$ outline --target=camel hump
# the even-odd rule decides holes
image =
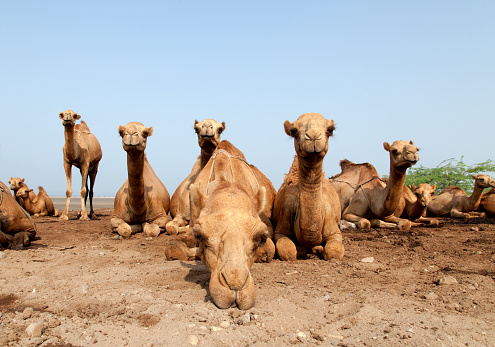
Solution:
[[[38,187],[39,193],[40,194],[47,195],[47,194],[43,187],[41,186]]]
[[[284,183],[288,185],[286,186],[291,186],[297,184],[299,180],[298,161],[298,156],[296,155],[295,154],[293,162],[289,170],[289,173],[285,174],[284,181]]]
[[[90,130],[86,122],[85,121],[81,121],[79,125],[78,123],[75,127],[76,130],[90,132]]]
[[[220,149],[224,150],[230,154],[234,156],[236,156],[240,157],[245,160],[244,154],[230,142],[226,140],[222,140],[217,147],[215,151],[217,151]]]

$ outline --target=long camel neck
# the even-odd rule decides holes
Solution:
[[[145,212],[147,207],[145,194],[144,173],[144,166],[146,158],[144,152],[127,152],[128,185],[128,194],[129,204],[132,211],[137,215],[139,215]]]
[[[300,219],[300,224],[301,234],[304,240],[298,240],[304,242],[308,246],[320,244],[322,239],[322,232],[321,234],[323,220],[322,219],[322,182],[324,178],[323,167],[323,158],[309,161],[299,158],[299,180],[300,192],[299,197]]]
[[[406,172],[407,168],[397,168],[392,166],[392,163],[390,166],[390,174],[385,190],[385,197],[382,210],[380,214],[382,217],[391,215],[395,210],[400,202],[403,195],[403,189],[406,176]]]
[[[65,135],[65,152],[66,156],[70,161],[74,161],[77,157],[78,153],[78,145],[75,136],[76,131],[73,125],[67,125],[66,124],[64,133]]]
[[[213,151],[206,150],[202,148],[201,150],[200,159],[200,168],[203,169],[206,165],[211,157],[213,153]]]
[[[474,210],[472,211],[476,210],[479,206],[484,188],[479,187],[476,183],[473,190],[473,191],[471,195],[468,199],[468,205],[469,209]]]

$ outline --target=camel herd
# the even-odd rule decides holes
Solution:
[[[164,252],[167,260],[187,260],[200,259],[211,272],[209,287],[211,297],[218,307],[227,308],[236,305],[242,310],[254,306],[254,284],[250,271],[253,262],[270,262],[275,256],[284,261],[296,260],[301,254],[314,253],[327,260],[342,260],[344,253],[341,230],[348,225],[362,229],[377,227],[408,229],[423,224],[439,225],[438,216],[465,217],[495,216],[495,180],[484,174],[474,176],[474,192],[469,196],[459,187],[450,187],[435,195],[436,185],[424,184],[405,186],[406,171],[419,160],[417,147],[412,142],[398,141],[382,144],[390,159],[390,172],[387,179],[382,179],[370,163],[356,164],[346,160],[341,161],[341,173],[326,179],[323,170],[323,160],[329,149],[328,140],[335,129],[334,122],[316,113],[302,114],[295,122],[285,121],[284,128],[287,135],[293,138],[295,151],[294,160],[278,192],[267,177],[247,160],[241,151],[231,143],[220,138],[227,126],[210,118],[193,124],[201,152],[190,173],[178,187],[171,198],[165,186],[154,172],[145,154],[148,139],[154,132],[137,121],[118,128],[127,157],[128,176],[116,195],[110,222],[112,230],[127,239],[139,231],[153,238],[165,232],[168,238]],[[6,184],[0,183],[0,247],[17,249],[28,246],[36,234],[36,227],[30,216],[59,215],[42,186],[37,195],[17,176],[9,181],[13,196]],[[102,153],[100,144],[85,122],[75,123],[81,116],[68,109],[59,115],[65,130],[64,167],[67,179],[66,206],[59,218],[66,220],[71,196],[71,166],[79,167],[81,174],[81,221],[94,218],[93,189]],[[88,196],[90,205],[89,216],[85,208]],[[493,188],[483,195],[483,188]]]

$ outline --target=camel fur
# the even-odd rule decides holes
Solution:
[[[117,192],[114,203],[114,210],[110,220],[113,231],[126,238],[137,232],[143,231],[147,236],[156,237],[163,231],[169,219],[168,214],[170,206],[170,199],[168,191],[153,170],[146,157],[145,152],[148,137],[153,134],[153,127],[147,128],[140,122],[131,122],[124,126],[119,125],[118,130],[122,140],[122,145],[127,154],[127,164],[128,178]]]
[[[198,140],[198,144],[201,150],[200,156],[197,159],[190,173],[178,187],[172,196],[170,206],[170,213],[174,220],[167,223],[166,228],[168,234],[175,235],[179,232],[179,229],[189,224],[190,207],[189,206],[189,186],[193,183],[212,155],[214,151],[220,142],[220,136],[226,127],[225,122],[219,123],[213,119],[206,119],[202,121],[195,120],[194,127]]]
[[[401,218],[411,220],[413,226],[419,226],[424,224],[435,225],[439,225],[439,221],[434,218],[429,218],[425,217],[428,205],[431,203],[432,197],[436,189],[436,185],[432,186],[426,183],[422,183],[417,186],[411,184],[410,188],[405,185],[403,189],[403,198],[399,206],[395,211],[394,215]]]
[[[341,162],[342,173],[330,178],[339,195],[343,208],[342,219],[355,224],[359,229],[368,229],[372,227],[398,227],[407,231],[412,225],[409,220],[400,218],[394,214],[404,197],[403,191],[406,174],[406,170],[418,161],[418,150],[412,141],[396,141],[391,145],[387,142],[383,143],[384,149],[389,152],[390,162],[390,172],[388,180],[382,180],[371,164],[356,164],[347,161]]]
[[[338,195],[332,185],[325,179],[323,169],[323,160],[328,150],[328,140],[335,130],[334,121],[325,119],[320,113],[308,113],[302,115],[294,122],[285,121],[284,126],[286,134],[294,138],[294,144],[296,155],[288,175],[287,174],[277,194],[274,204],[273,220],[276,224],[274,239],[277,253],[282,261],[296,260],[298,253],[297,245],[305,254],[309,248],[314,253],[322,253],[325,260],[335,259],[340,260],[344,257],[344,247],[342,243],[342,237],[339,227],[341,212]]]
[[[488,192],[482,194],[482,196],[480,202],[479,210],[482,212],[485,212],[487,217],[494,218],[495,216],[495,188],[491,188]]]
[[[93,190],[99,163],[102,157],[102,151],[99,143],[95,136],[91,133],[87,125],[83,120],[79,125],[75,122],[82,117],[71,110],[65,110],[58,115],[61,120],[64,127],[65,142],[63,148],[64,167],[67,181],[66,197],[67,197],[65,208],[60,217],[63,220],[68,220],[68,212],[72,191],[71,185],[72,173],[72,166],[79,168],[81,173],[82,181],[80,193],[81,199],[81,207],[80,220],[88,220],[95,217],[93,206]],[[86,209],[86,202],[89,195],[90,211],[89,217]],[[88,185],[88,177],[89,179],[89,188]]]
[[[273,234],[273,228],[271,221],[273,203],[276,193],[270,180],[258,169],[247,162],[242,152],[228,141],[222,140],[207,164],[194,181],[194,190],[198,190],[202,195],[208,198],[227,182],[234,183],[249,196],[256,210],[260,211],[259,218],[266,225],[268,232],[268,239],[256,249],[255,262],[268,262],[272,260],[275,253],[275,247],[272,240]],[[165,255],[168,260],[191,260],[200,257],[198,243],[194,239],[194,233],[190,230],[185,233],[172,238],[166,248]],[[201,210],[196,209],[190,211],[189,220],[193,221]],[[233,220],[231,225],[240,233],[245,233],[250,231],[239,229]],[[190,204],[192,199],[190,195]]]
[[[477,212],[478,207],[479,207],[483,190],[490,187],[495,187],[495,180],[484,174],[479,174],[475,176],[473,174],[472,177],[475,181],[474,186],[473,193],[469,196],[461,188],[454,186],[447,187],[438,195],[434,196],[428,207],[428,215],[435,216],[444,217],[448,216],[456,218],[463,218],[467,219],[475,217],[484,217],[486,216],[485,212]]]
[[[16,201],[24,208],[25,208],[23,200],[19,197],[17,195],[18,190],[23,187],[28,187],[25,183],[25,179],[24,178],[20,179],[19,177],[15,177],[14,179],[12,176],[9,182],[10,188],[13,192],[13,195]],[[30,196],[31,200],[35,201],[36,199],[36,195],[34,192],[30,192]]]
[[[21,249],[29,246],[31,242],[35,239],[36,233],[36,227],[26,211],[17,203],[6,185],[0,181],[0,249],[5,249],[9,248],[16,249]]]
[[[26,211],[35,217],[44,216],[58,216],[58,212],[56,208],[55,208],[51,199],[46,192],[43,187],[39,186],[38,188],[39,190],[35,200],[31,198],[31,193],[33,193],[33,190],[26,187],[22,187],[17,191],[16,196],[22,200],[24,204]]]

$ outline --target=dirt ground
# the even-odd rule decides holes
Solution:
[[[60,221],[52,217],[35,218],[39,238],[29,249],[20,251],[7,250],[0,252],[0,346],[273,346],[300,345],[343,346],[495,346],[495,219],[475,219],[467,222],[445,219],[440,227],[416,228],[410,231],[376,229],[366,232],[353,230],[344,232],[346,255],[342,262],[327,262],[312,256],[295,262],[274,261],[268,264],[253,264],[252,271],[256,285],[256,305],[247,312],[233,308],[220,311],[211,301],[208,291],[209,273],[201,262],[165,261],[163,251],[166,235],[151,239],[139,234],[123,240],[111,232],[109,224],[111,209],[97,209],[98,220],[79,222],[74,211],[69,221]],[[36,328],[42,328],[42,335],[37,337]]]

